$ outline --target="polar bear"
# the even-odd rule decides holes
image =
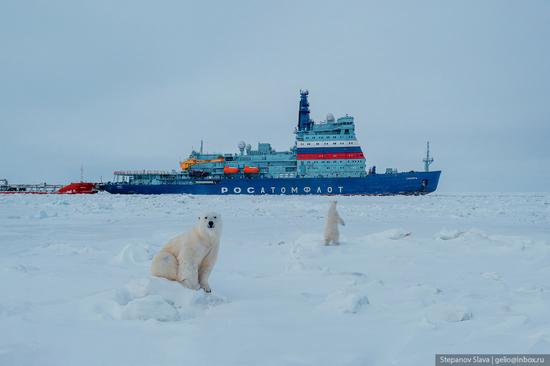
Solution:
[[[207,293],[211,292],[208,279],[217,258],[222,227],[221,215],[217,213],[212,212],[200,215],[196,224],[189,232],[180,235],[170,240],[153,258],[151,268],[151,275],[161,277],[171,280],[180,282],[185,287],[196,290],[201,288]]]
[[[343,220],[338,213],[336,207],[338,201],[333,201],[330,207],[326,218],[325,231],[324,240],[325,238],[325,245],[330,245],[331,242],[336,245],[339,245],[339,235],[338,224],[345,226],[345,224]]]

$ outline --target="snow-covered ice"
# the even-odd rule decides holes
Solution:
[[[341,228],[341,246],[323,246],[324,216],[333,197],[165,196],[116,196],[101,194],[90,196],[0,196],[0,365],[278,365],[431,365],[436,353],[549,353],[550,345],[550,194],[484,194],[430,195],[422,197],[339,197],[339,211],[347,225]],[[212,210],[221,212],[225,221],[218,261],[210,279],[212,294],[188,290],[176,283],[148,276],[151,257],[167,240],[193,226],[198,212]]]

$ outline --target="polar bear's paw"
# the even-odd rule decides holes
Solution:
[[[225,297],[213,294],[214,293],[207,293],[200,291],[194,294],[193,304],[201,307],[205,309],[213,307],[230,302]]]

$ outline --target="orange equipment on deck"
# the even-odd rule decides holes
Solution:
[[[195,158],[191,158],[186,160],[182,162],[180,162],[180,168],[184,171],[188,171],[191,166],[199,164],[208,163],[220,162],[224,162],[225,160],[224,158],[220,156],[219,158],[215,159],[200,160]]]
[[[244,173],[247,174],[258,174],[260,171],[261,170],[257,167],[245,166],[244,169]]]
[[[224,169],[224,174],[235,174],[239,172],[239,168],[237,167],[225,166]]]

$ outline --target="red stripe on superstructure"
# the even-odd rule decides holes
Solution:
[[[311,154],[297,154],[297,160],[320,160],[343,159],[364,159],[364,155],[361,151],[357,153],[333,153]]]

